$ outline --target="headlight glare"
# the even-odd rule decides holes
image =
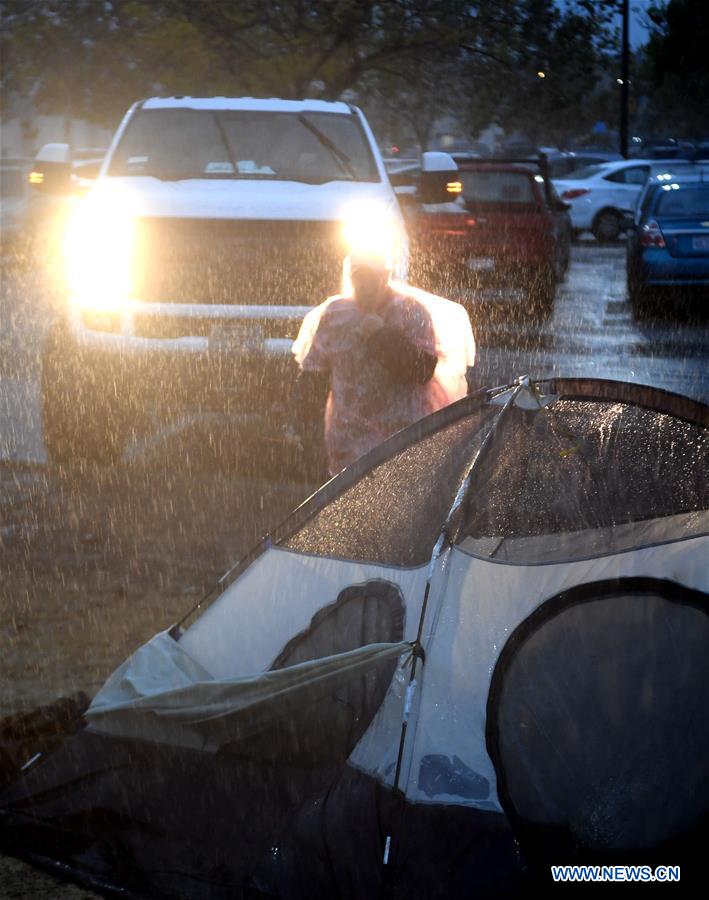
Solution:
[[[97,190],[75,208],[67,225],[64,250],[67,284],[72,297],[82,306],[100,309],[114,309],[131,294],[135,244],[135,223],[126,203],[120,198]]]
[[[346,252],[359,255],[370,256],[382,259],[390,269],[393,265],[401,245],[401,229],[399,223],[389,209],[383,205],[373,204],[349,208],[342,217],[342,229]]]

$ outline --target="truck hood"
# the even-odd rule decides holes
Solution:
[[[348,207],[362,203],[382,203],[398,216],[398,206],[393,192],[388,183],[334,181],[323,184],[311,184],[287,181],[245,180],[206,180],[194,179],[167,182],[148,176],[142,177],[99,177],[92,194],[106,190],[112,194],[116,191],[135,215],[157,217],[225,219],[312,220],[331,221],[340,217]]]

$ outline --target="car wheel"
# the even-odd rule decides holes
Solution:
[[[599,241],[607,242],[616,240],[620,234],[623,220],[619,213],[611,209],[607,209],[599,212],[594,219],[591,230],[595,238]]]
[[[571,251],[571,238],[569,237],[564,246],[563,259],[563,270],[562,274],[565,279],[570,265]]]
[[[558,249],[554,265],[555,275],[555,279],[557,283],[564,281],[568,271],[570,260],[570,243],[565,243]]]
[[[58,322],[50,331],[43,354],[41,388],[44,441],[51,462],[64,466],[81,465],[86,463],[111,464],[120,459],[125,441],[125,427],[120,421],[116,411],[102,394],[100,387],[90,382],[91,372],[81,370],[81,359],[63,322]]]
[[[531,283],[528,294],[530,318],[534,321],[543,322],[549,319],[553,311],[554,307],[556,288],[556,280],[552,272],[546,272],[537,273]]]

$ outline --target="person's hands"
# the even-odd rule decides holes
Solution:
[[[374,313],[369,313],[363,317],[356,327],[356,333],[366,340],[373,334],[381,329],[385,324],[382,318],[378,315]]]

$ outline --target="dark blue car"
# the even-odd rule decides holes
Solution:
[[[627,253],[627,271],[629,296],[636,315],[641,316],[646,313],[659,310],[662,297],[688,299],[694,294],[709,295],[709,177],[696,176],[691,178],[673,180],[661,185],[654,186],[642,215],[628,238]]]

